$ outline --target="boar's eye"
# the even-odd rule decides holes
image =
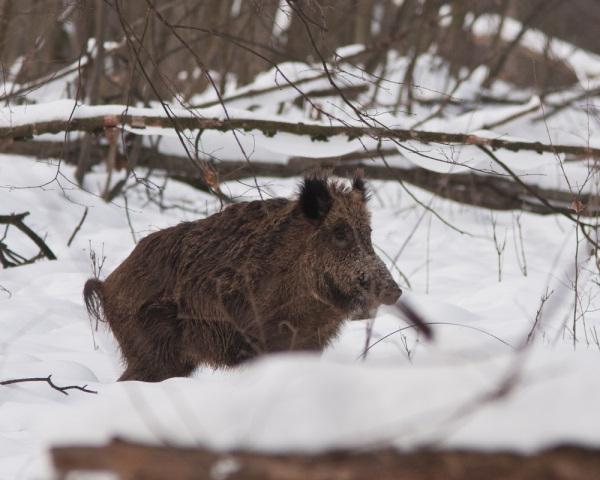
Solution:
[[[352,234],[351,230],[348,225],[344,224],[339,224],[334,227],[333,233],[333,240],[336,247],[341,248],[346,248],[350,245],[352,238]]]

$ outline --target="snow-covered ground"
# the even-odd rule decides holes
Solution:
[[[0,480],[52,478],[46,450],[49,445],[102,443],[115,436],[144,441],[277,451],[315,451],[329,448],[389,444],[408,449],[424,446],[533,451],[564,442],[600,447],[600,323],[599,274],[588,247],[565,217],[490,211],[449,202],[408,185],[417,202],[397,182],[372,182],[373,244],[405,291],[404,297],[433,325],[437,339],[428,344],[393,311],[382,309],[374,320],[348,322],[337,340],[321,356],[292,354],[267,357],[232,371],[200,369],[189,378],[170,379],[159,384],[115,383],[123,368],[112,334],[89,323],[80,294],[85,280],[92,275],[91,251],[105,260],[100,277],[105,277],[132,251],[136,240],[158,229],[211,214],[220,207],[213,197],[171,180],[158,195],[165,179],[153,174],[146,187],[129,180],[126,209],[122,196],[109,205],[99,198],[107,179],[101,166],[85,177],[85,192],[74,185],[72,166],[0,153],[0,214],[30,212],[25,223],[44,238],[59,259],[0,271],[0,380],[51,375],[56,385],[88,385],[97,395],[71,390],[67,396],[40,382],[0,386]],[[585,146],[600,146],[595,109],[583,99],[546,121],[536,121],[542,109],[537,98],[518,106],[483,105],[466,113],[463,105],[449,105],[443,115],[428,119],[435,107],[416,103],[412,112],[391,113],[402,83],[382,81],[371,112],[378,121],[391,127],[453,132]],[[270,138],[257,132],[224,133],[206,130],[201,136],[200,151],[212,159],[241,159],[238,141],[254,160],[283,162],[296,153],[317,158],[374,148],[376,142],[334,138],[325,143],[282,133]],[[588,179],[588,162],[567,162],[559,155],[501,151],[498,156],[527,182],[549,188],[598,193],[597,178]],[[77,107],[66,97],[66,81],[75,82],[75,73],[27,94],[28,106],[0,108],[0,128],[36,121],[121,113],[123,106]],[[303,111],[292,103],[295,93],[289,88],[237,99],[237,95],[284,83],[278,70],[259,75],[253,84],[228,92],[230,116],[310,122],[314,117],[306,105]],[[405,141],[400,150],[403,156],[387,158],[391,165],[405,167],[415,165],[438,172],[499,171],[473,146],[423,145]],[[456,89],[447,79],[447,67],[434,55],[422,54],[414,67],[415,98],[435,99],[451,91],[454,99],[477,103],[486,69],[478,69]],[[600,68],[596,56],[571,55],[572,46],[554,42],[555,53],[568,58],[585,88],[596,87]],[[316,67],[289,62],[279,67],[290,80],[306,80],[304,92],[328,85]],[[264,195],[294,196],[299,180],[259,178]],[[173,131],[149,128],[135,133],[163,136],[159,149],[164,153],[181,154],[184,150]],[[38,253],[29,240],[12,227],[3,241],[25,257]],[[347,66],[335,76],[342,85],[373,83],[362,71]],[[357,123],[339,98],[324,98],[319,105],[345,121]],[[250,199],[256,196],[253,180],[222,185],[224,192]],[[401,81],[409,60],[390,53],[386,78]],[[581,93],[578,88],[548,96],[545,101],[558,103]],[[491,94],[514,98],[512,87],[497,81]],[[87,206],[89,213],[70,248],[66,245]],[[223,117],[220,107],[213,106],[194,114]],[[209,90],[191,103],[210,104],[215,99]],[[368,355],[363,355],[369,323],[374,325]],[[504,26],[503,36],[510,38],[518,28],[512,21]],[[527,43],[546,45],[534,31]],[[478,31],[491,31],[485,19],[478,21]],[[174,111],[181,116],[190,114],[173,104]],[[156,108],[129,113],[161,113]],[[64,140],[62,134],[40,139]],[[371,90],[358,101],[374,98]],[[528,112],[506,123],[516,112]]]
[[[600,351],[596,328],[600,322],[596,268],[584,243],[579,245],[577,340],[572,338],[576,237],[574,227],[561,217],[495,212],[457,205],[411,188],[421,201],[431,206],[453,229],[415,203],[397,183],[372,183],[373,243],[405,290],[405,297],[435,326],[436,340],[427,344],[393,312],[381,310],[374,321],[374,332],[366,359],[361,359],[368,321],[348,322],[338,340],[322,355],[279,355],[258,360],[235,371],[197,370],[191,378],[166,380],[160,384],[114,383],[122,368],[115,342],[107,331],[93,331],[80,298],[83,283],[91,274],[90,249],[106,259],[101,276],[105,276],[128,255],[137,239],[157,229],[210,214],[219,207],[212,198],[177,182],[168,182],[164,191],[163,204],[176,207],[160,210],[140,185],[127,190],[131,227],[122,200],[109,204],[69,183],[74,169],[62,164],[56,182],[57,163],[0,154],[1,213],[31,211],[25,222],[44,237],[59,259],[0,271],[0,356],[0,379],[50,375],[58,385],[88,385],[97,395],[72,390],[67,397],[43,384],[22,384],[0,387],[0,479],[49,478],[50,470],[44,448],[49,444],[100,443],[116,435],[133,439],[227,448],[240,447],[273,451],[310,450],[390,442],[405,449],[426,445],[483,449],[504,448],[528,452],[565,441],[600,446],[600,378],[597,373]],[[258,179],[267,195],[293,196],[298,180]],[[11,230],[5,242],[24,255],[36,253],[28,240]],[[86,188],[92,192],[101,191],[106,177],[101,167],[86,177]],[[544,293],[549,293],[531,346],[522,348],[533,325]],[[252,186],[234,182],[223,187],[234,195],[255,195]],[[90,213],[70,248],[65,245],[87,205]],[[514,385],[508,396],[495,400],[489,398],[508,377]],[[499,244],[505,241],[499,282],[498,256],[493,238],[493,222]],[[411,281],[408,288],[399,271]]]

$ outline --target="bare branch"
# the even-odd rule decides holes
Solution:
[[[346,136],[350,140],[368,136],[375,139],[388,138],[401,142],[410,140],[426,143],[459,144],[488,147],[495,150],[502,149],[512,151],[526,150],[542,153],[565,154],[600,158],[600,148],[585,146],[557,144],[550,145],[537,141],[515,140],[464,133],[454,133],[381,127],[370,127],[298,123],[294,123],[278,120],[246,119],[236,118],[223,119],[213,118],[200,118],[185,112],[185,116],[177,116],[177,129],[231,131],[240,130],[249,131],[258,130],[269,136],[273,136],[280,132],[308,136],[314,141],[327,141],[330,137],[338,135]],[[107,124],[106,110],[102,107],[87,106],[85,111],[91,113],[97,108],[98,115],[70,119],[28,123],[15,126],[0,127],[0,138],[18,140],[28,139],[36,135],[69,131],[77,131],[101,133]],[[127,113],[127,107],[123,106],[121,115],[117,117],[110,116],[111,121],[109,126],[127,126],[133,131],[146,127],[174,128],[172,112],[168,117],[149,113],[142,117]],[[111,123],[116,118],[117,125]]]
[[[81,219],[72,233],[67,243],[67,245],[69,248],[76,235],[78,233],[82,226],[87,216],[88,212],[88,207],[85,207],[85,209]]]
[[[68,390],[77,390],[88,393],[97,394],[97,391],[89,389],[87,385],[79,386],[75,385],[65,386],[60,386],[56,384],[52,381],[52,375],[48,375],[47,377],[33,377],[12,379],[8,380],[0,381],[0,385],[5,386],[21,383],[39,382],[43,382],[47,383],[50,387],[64,394],[65,395],[69,395]]]
[[[30,259],[26,259],[8,249],[1,241],[0,244],[0,260],[4,267],[21,265],[24,264],[31,263],[36,260],[41,256],[44,256],[50,260],[56,260],[56,256],[43,240],[31,229],[22,221],[30,212],[25,212],[20,214],[0,215],[0,224],[11,225],[17,228],[34,242],[40,248],[40,254]],[[13,261],[9,261],[4,258],[3,253],[11,257]]]

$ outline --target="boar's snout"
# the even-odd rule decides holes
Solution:
[[[383,262],[378,258],[378,278],[379,282],[378,295],[378,299],[381,304],[388,305],[394,305],[402,293],[401,289],[395,281]]]
[[[375,259],[374,272],[373,276],[366,281],[361,281],[361,286],[368,288],[378,304],[392,305],[396,303],[402,293],[401,289],[394,280],[382,261],[377,256]]]
[[[385,286],[380,294],[380,302],[385,305],[391,305],[395,304],[400,297],[402,293],[402,291],[396,283],[392,281],[391,284]]]

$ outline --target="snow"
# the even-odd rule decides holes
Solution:
[[[541,55],[550,54],[553,58],[560,59],[572,68],[580,82],[584,83],[588,80],[600,75],[600,56],[596,54],[580,49],[566,41],[555,38],[549,38],[539,30],[528,28],[522,37],[519,43]],[[485,14],[478,17],[472,25],[472,31],[478,35],[496,35],[501,16]],[[518,36],[523,26],[518,20],[507,17],[502,22],[501,38],[508,43]]]
[[[142,441],[266,451],[307,451],[389,444],[406,450],[426,446],[533,452],[562,442],[600,447],[600,381],[596,366],[600,357],[598,270],[584,243],[566,218],[513,212],[495,212],[456,204],[407,185],[419,204],[396,182],[372,182],[373,245],[404,289],[404,297],[434,326],[436,341],[425,343],[393,310],[382,308],[376,316],[368,355],[362,357],[369,320],[347,322],[339,338],[322,355],[290,354],[265,357],[233,371],[199,369],[189,378],[170,379],[159,384],[115,383],[123,368],[115,340],[102,324],[97,331],[87,318],[81,296],[82,285],[92,274],[90,250],[107,257],[100,276],[106,277],[134,249],[134,240],[162,228],[209,215],[221,208],[213,197],[153,173],[148,191],[130,179],[126,187],[131,227],[122,197],[107,205],[99,198],[108,176],[101,165],[85,177],[84,191],[75,186],[72,166],[0,153],[0,214],[29,211],[26,224],[43,236],[59,259],[0,271],[0,379],[51,375],[57,385],[88,385],[97,395],[72,390],[68,397],[39,382],[0,387],[0,479],[51,479],[48,445],[100,444],[115,436]],[[423,123],[423,130],[469,133],[496,138],[598,146],[598,128],[585,105],[576,105],[540,123],[537,97],[514,106],[481,106],[470,112],[450,104],[444,114]],[[217,160],[241,159],[238,141],[251,161],[286,162],[293,156],[321,158],[375,148],[375,139],[351,140],[339,135],[324,143],[285,133],[270,138],[259,132],[204,132],[199,143],[201,156]],[[565,162],[562,155],[501,151],[501,159],[531,185],[596,192],[596,177],[587,182],[587,162]],[[0,108],[0,127],[61,119],[122,114],[123,105],[85,106],[62,97],[66,80],[27,98],[41,103]],[[294,97],[275,69],[261,75],[248,87],[227,89],[226,97],[279,85],[281,90],[228,102],[229,117],[312,123],[307,111],[290,104],[279,114],[279,103]],[[390,165],[408,168],[414,164],[436,172],[500,171],[475,147],[405,142],[399,156],[388,156]],[[392,113],[409,59],[389,54],[388,69],[372,112],[384,125],[406,129],[427,118],[435,107],[415,104],[414,112]],[[433,100],[454,89],[454,81],[446,81],[447,66],[435,55],[422,54],[414,68],[415,97]],[[289,63],[278,66],[293,80],[311,78],[302,91],[326,88],[328,83],[312,65]],[[172,129],[128,129],[149,139],[161,135],[160,153],[184,155],[184,149]],[[298,179],[257,178],[264,196],[294,196]],[[485,69],[477,69],[452,95],[457,100],[477,101]],[[11,228],[3,241],[26,257],[38,253],[26,236]],[[223,191],[237,198],[256,199],[255,186],[245,181],[222,184]],[[594,57],[568,57],[582,78],[594,75],[600,65]],[[171,105],[174,115],[225,118],[221,106],[190,111]],[[322,99],[322,106],[351,124],[356,123],[337,99]],[[166,115],[160,106],[128,108],[131,115]],[[363,74],[344,65],[343,82],[365,83]],[[572,338],[575,274],[578,278],[577,339]],[[507,377],[514,379],[514,387],[502,398],[490,399]],[[581,87],[546,97],[548,104],[580,94]],[[67,242],[87,206],[89,215],[69,248]],[[497,82],[492,93],[517,98],[507,85]],[[523,116],[487,131],[485,127],[524,111]],[[340,56],[351,56],[364,47],[355,45],[337,51]],[[493,240],[494,224],[498,241],[505,244],[500,261]],[[182,132],[192,152],[197,132]],[[534,31],[522,41],[533,47],[539,39]],[[209,90],[192,103],[215,100]],[[543,296],[550,295],[534,328]],[[508,40],[518,26],[506,22]],[[63,141],[63,134],[43,136],[47,140]],[[112,183],[119,181],[125,173],[114,172]],[[581,86],[593,88],[597,79]]]
[[[539,109],[540,99],[534,96],[528,103],[516,106],[484,108],[450,118],[437,117],[425,122],[421,128],[428,131],[471,134],[490,139],[500,138],[507,141],[535,141],[559,143],[600,148],[600,140],[595,138],[584,112],[580,112],[576,122],[563,116],[542,124],[532,124],[532,117]],[[330,136],[326,141],[314,140],[308,137],[281,132],[272,137],[255,130],[251,132],[222,132],[209,130],[202,133],[199,152],[208,158],[219,159],[239,158],[241,146],[247,158],[260,161],[283,161],[298,154],[310,158],[321,158],[339,156],[363,150],[366,144],[374,143],[370,138],[349,140],[345,135]],[[119,105],[87,106],[66,99],[40,104],[0,108],[0,128],[21,125],[28,123],[114,115],[119,116],[125,113],[135,116],[167,117],[165,110],[157,107],[127,107]],[[415,141],[409,141],[397,146],[400,153],[416,166],[441,173],[458,173],[473,169],[505,174],[503,170],[474,146],[446,144],[425,144]],[[536,175],[539,168],[561,167],[564,156],[527,151],[509,152],[503,152],[503,160],[516,171]],[[220,105],[204,109],[171,108],[171,113],[182,118],[252,118],[285,122],[291,122],[293,118],[265,113],[258,113],[227,107],[227,116]],[[180,134],[185,138],[188,151],[194,151],[197,132],[186,130],[179,133],[172,129],[153,127],[140,128],[125,127],[127,131],[146,136],[160,135],[167,145],[161,146],[161,152],[188,156],[180,141]],[[377,122],[391,127],[410,128],[405,119],[382,114]],[[587,138],[568,133],[574,130],[574,126],[587,130]],[[522,136],[524,122],[527,122],[527,136]],[[323,123],[307,121],[306,124],[327,125]],[[517,121],[502,122],[515,116]],[[495,131],[481,129],[491,125]],[[65,137],[59,135],[54,138],[60,141]],[[578,170],[576,165],[567,170]]]
[[[287,102],[317,90],[332,89],[330,81],[323,71],[321,65],[314,67],[301,62],[285,62],[257,75],[254,81],[247,85],[230,90],[219,98],[212,87],[199,95],[195,95],[189,102],[193,105],[203,105],[223,102],[230,108],[244,109],[260,107],[266,103],[270,105],[276,105],[281,102]],[[336,72],[332,75],[340,85],[349,86],[367,85],[367,79],[360,77],[358,69],[349,67],[345,73]],[[361,45],[351,45],[341,48],[336,52],[336,56],[341,57],[355,55],[365,48]],[[330,71],[335,70],[330,66]]]
[[[361,44],[352,44],[350,45],[346,45],[336,49],[335,56],[344,59],[344,57],[349,57],[354,56],[366,49],[365,46]]]
[[[469,234],[459,234],[416,206],[397,184],[373,183],[373,243],[399,280],[398,267],[411,281],[411,289],[404,285],[405,297],[435,326],[436,340],[430,345],[409,329],[393,333],[407,325],[391,311],[382,309],[375,320],[372,343],[391,333],[361,359],[367,321],[347,322],[340,337],[322,356],[291,354],[264,358],[232,372],[200,369],[189,379],[170,379],[160,384],[114,383],[122,368],[115,342],[108,331],[93,331],[82,304],[81,288],[91,273],[89,248],[107,256],[102,277],[116,267],[134,247],[122,200],[106,205],[93,193],[101,191],[106,176],[101,168],[86,177],[87,194],[71,185],[72,167],[61,165],[59,183],[51,182],[43,188],[19,188],[50,182],[57,174],[57,164],[2,154],[0,161],[2,184],[16,187],[2,190],[2,212],[32,211],[26,223],[43,235],[59,259],[1,271],[0,283],[10,294],[0,292],[0,379],[51,375],[58,385],[89,385],[98,395],[73,391],[67,397],[43,384],[21,384],[0,388],[0,478],[48,478],[50,467],[44,450],[48,445],[104,442],[116,435],[142,441],[273,451],[316,451],[336,447],[363,446],[389,442],[403,449],[429,445],[483,449],[501,448],[529,452],[565,441],[600,447],[600,382],[595,369],[600,352],[593,336],[598,325],[596,275],[581,243],[580,293],[586,312],[575,347],[563,322],[572,323],[574,228],[562,219],[521,214],[527,272],[524,277],[517,260],[520,249],[512,240],[518,234],[514,214],[462,207],[412,188],[419,199],[434,206],[443,218]],[[187,208],[162,211],[148,200],[140,185],[128,190],[130,213],[136,238],[183,220],[205,216],[219,208],[213,198],[171,181],[164,191],[165,204],[183,203]],[[518,353],[532,326],[545,289],[553,291],[534,342],[524,353]],[[519,373],[515,388],[505,399],[480,403],[516,366]],[[294,193],[296,181],[260,178],[264,193],[289,196]],[[502,269],[502,282],[498,282],[497,257],[491,235],[492,215],[500,238],[507,237]],[[86,206],[89,216],[69,249],[65,245]],[[256,193],[241,183],[223,185],[233,195]],[[8,236],[9,245],[27,251],[26,239]],[[412,237],[413,225],[423,221]],[[388,259],[398,257],[395,268]]]
[[[523,105],[496,107],[492,109],[486,108],[471,111],[453,118],[451,123],[446,119],[434,118],[425,123],[420,127],[424,130],[450,133],[456,133],[473,132],[482,129],[488,128],[488,125],[494,125],[509,119],[518,115],[523,115],[526,113],[533,113],[539,110],[541,106],[541,101],[539,97],[535,96]]]
[[[272,152],[288,155],[292,152],[301,152],[302,156],[313,158],[319,158],[344,155],[360,150],[362,147],[360,140],[349,140],[345,135],[336,135],[328,138],[327,141],[314,141],[306,136],[301,136],[285,133],[280,133],[273,137],[269,137],[262,135],[256,136],[257,145]]]

